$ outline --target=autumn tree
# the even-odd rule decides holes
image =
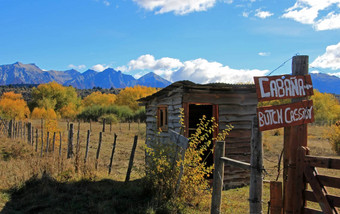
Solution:
[[[81,103],[79,98],[78,98],[76,90],[72,86],[66,87],[58,83],[54,82],[49,82],[51,83],[41,84],[36,88],[33,89],[32,94],[32,106],[37,107],[41,109],[43,108],[47,111],[52,108],[57,114],[64,115],[69,115],[69,111],[77,111]]]
[[[24,101],[21,94],[17,94],[13,92],[6,92],[1,96],[0,101],[0,113],[1,117],[7,118],[10,119],[24,119],[29,117],[30,113],[29,109],[27,105],[26,101]]]
[[[102,106],[110,106],[114,104],[117,98],[115,94],[108,94],[97,91],[92,93],[91,94],[84,98],[82,102],[84,107],[87,107],[95,105]]]
[[[121,91],[120,92],[117,96],[117,99],[115,103],[118,105],[125,105],[129,107],[134,111],[135,111],[140,108],[139,107],[137,100],[143,97],[145,97],[157,92],[157,89],[155,88],[143,86],[136,85],[138,86],[131,87],[127,87]]]
[[[335,122],[340,119],[340,106],[339,102],[335,97],[334,95],[326,93],[322,93],[317,90],[314,90],[314,95],[310,98],[313,100],[313,104],[315,119],[316,123],[326,123],[324,122],[330,123]]]

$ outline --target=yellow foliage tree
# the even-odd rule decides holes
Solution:
[[[87,107],[95,105],[104,106],[109,106],[114,104],[117,98],[115,94],[104,94],[98,91],[99,92],[94,92],[89,95],[88,96],[84,98],[82,102],[84,107]]]
[[[0,101],[0,112],[1,116],[10,119],[24,119],[29,117],[30,113],[29,109],[27,105],[26,101],[24,101],[21,94],[16,94],[13,92],[6,92],[1,96]]]
[[[63,86],[60,84],[56,82],[49,82],[51,83],[41,84],[36,88],[33,89],[32,94],[32,99],[33,97],[32,104],[35,108],[36,107],[48,109],[53,109],[56,113],[60,113],[61,109],[67,106],[71,103],[76,107],[76,111],[80,105],[81,104],[76,91],[75,88],[71,87],[72,86],[67,87]]]
[[[340,119],[340,106],[339,102],[335,97],[334,95],[326,93],[322,93],[317,90],[314,90],[314,94],[311,98],[313,101],[315,120],[318,123],[333,123]]]
[[[77,115],[78,111],[78,110],[77,106],[73,103],[69,103],[69,104],[61,108],[59,112],[60,112],[62,118],[71,119],[75,119]]]
[[[139,107],[137,100],[143,97],[149,96],[150,95],[158,91],[156,88],[150,87],[142,86],[136,85],[138,86],[131,87],[127,87],[121,91],[120,92],[117,96],[117,99],[115,103],[118,105],[125,105],[129,107],[133,110],[135,111],[140,108]]]

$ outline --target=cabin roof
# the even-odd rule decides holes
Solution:
[[[181,88],[184,92],[195,90],[196,91],[206,91],[210,93],[225,92],[231,93],[235,92],[236,93],[251,93],[251,92],[255,93],[256,89],[254,84],[235,84],[217,83],[201,84],[197,84],[187,80],[183,81],[179,81],[175,82],[159,91],[149,96],[140,99],[137,101],[144,103],[154,99],[154,98],[161,97],[168,95],[169,95],[169,92],[173,91],[173,90]]]

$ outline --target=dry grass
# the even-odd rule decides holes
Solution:
[[[143,183],[138,179],[144,177],[143,171],[144,161],[145,124],[131,124],[129,129],[129,124],[114,124],[110,133],[110,126],[106,125],[106,131],[103,135],[102,147],[100,155],[98,171],[94,169],[95,157],[98,145],[99,133],[102,129],[102,125],[98,123],[92,123],[91,141],[88,160],[85,166],[83,162],[85,150],[87,130],[90,128],[89,123],[81,123],[80,132],[79,172],[75,173],[74,159],[66,160],[67,122],[61,121],[59,125],[63,134],[63,156],[59,158],[57,153],[44,154],[44,158],[40,158],[40,143],[38,153],[29,145],[17,139],[13,141],[4,137],[0,137],[0,193],[0,210],[6,207],[1,213],[8,213],[12,210],[43,209],[42,213],[53,213],[51,207],[44,202],[46,195],[51,195],[48,202],[54,206],[59,213],[65,213],[69,210],[80,209],[85,213],[84,208],[80,208],[78,204],[82,204],[87,208],[87,212],[115,213],[153,213],[149,194],[142,189]],[[278,161],[283,145],[283,129],[263,132],[264,156],[264,166],[267,172],[264,180],[275,180],[278,173]],[[250,187],[244,187],[223,192],[222,213],[249,213],[248,196]],[[323,136],[324,131],[328,127],[318,126],[309,126],[308,144],[312,155],[338,157],[334,151],[332,151],[331,146]],[[128,187],[123,184],[125,177],[133,141],[135,134],[139,137],[131,180],[135,180]],[[185,213],[210,213],[211,196],[207,194],[199,204],[187,206],[183,209]],[[116,149],[111,176],[108,174],[108,166],[115,132],[118,136]],[[269,185],[265,182],[263,194],[263,212],[267,212],[267,203],[269,199]],[[336,170],[327,170],[319,169],[319,173],[340,177],[340,172]],[[77,123],[74,123],[74,146],[76,143]],[[332,194],[340,195],[339,189],[329,189]],[[40,121],[34,121],[33,127],[40,128]],[[47,207],[34,207],[34,204],[43,204]],[[282,182],[282,164],[279,178]],[[136,202],[138,206],[138,212],[133,208]],[[71,201],[64,206],[61,201]],[[44,176],[45,172],[51,177]]]

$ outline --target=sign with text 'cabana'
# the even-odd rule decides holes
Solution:
[[[254,80],[256,88],[258,99],[260,101],[266,101],[278,99],[296,98],[309,96],[313,95],[313,89],[311,77],[310,75],[299,76],[287,75],[279,75],[281,76],[259,77],[254,77]]]

